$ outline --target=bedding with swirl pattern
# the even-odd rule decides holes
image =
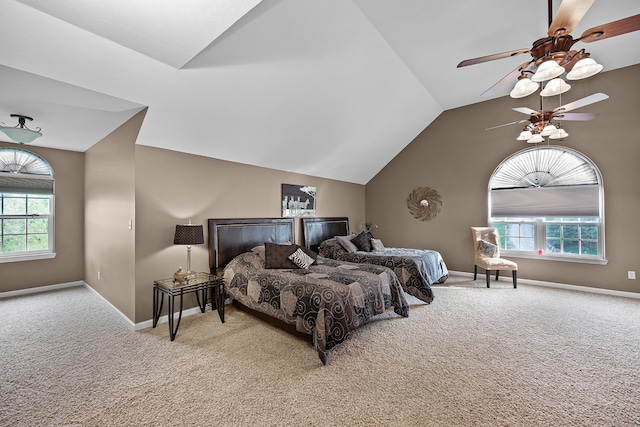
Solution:
[[[435,283],[444,283],[448,277],[448,270],[444,261],[439,252],[431,250],[404,248],[384,248],[378,251],[372,252],[359,251],[355,252],[349,252],[334,238],[323,241],[317,250],[320,256],[332,259],[351,262],[385,266],[393,270],[399,279],[405,292],[427,303],[432,303],[434,295],[431,285]]]
[[[375,316],[393,307],[394,313],[408,318],[410,308],[403,290],[395,274],[388,268],[381,266],[357,264],[317,257],[316,262],[307,268],[265,269],[265,260],[259,253],[251,251],[236,256],[224,269],[225,288],[228,296],[248,307],[294,325],[298,331],[312,335],[314,347],[323,363],[327,364],[328,350],[349,337],[353,331]]]

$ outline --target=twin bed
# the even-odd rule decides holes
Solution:
[[[429,286],[421,286],[419,292],[415,291],[413,283],[407,288],[407,280],[401,281],[393,270],[385,266],[387,262],[359,263],[317,255],[307,227],[312,222],[304,221],[305,247],[295,245],[295,224],[293,218],[256,218],[252,219],[208,219],[208,237],[210,273],[223,276],[227,295],[239,309],[247,311],[278,327],[312,342],[322,363],[327,363],[329,349],[349,338],[352,332],[376,316],[392,308],[398,316],[408,317],[410,309],[404,292],[420,294],[424,302],[431,302],[433,295]],[[312,228],[316,231],[315,239],[323,238],[322,233],[332,233],[333,222],[320,223],[327,218],[312,218],[317,220]],[[337,236],[343,231],[339,227]]]
[[[387,248],[382,245],[378,248],[367,251],[359,250],[352,253],[337,240],[335,236],[357,236],[349,233],[349,220],[345,217],[332,217],[328,218],[315,217],[311,218],[302,218],[302,222],[304,237],[304,245],[317,253],[321,256],[333,259],[357,263],[365,263],[385,266],[392,269],[400,280],[404,291],[429,304],[435,298],[430,285],[445,282],[448,277],[448,270],[442,256],[438,251],[407,248]]]

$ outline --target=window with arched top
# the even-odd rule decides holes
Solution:
[[[49,258],[54,257],[54,181],[53,172],[49,164],[39,156],[26,150],[15,148],[0,148],[0,262],[7,262]]]
[[[593,162],[578,151],[558,146],[538,146],[517,152],[506,159],[494,170],[489,182],[489,217],[491,225],[497,227],[500,234],[501,253],[510,256],[535,257],[558,260],[599,263],[606,263],[604,247],[604,191],[601,174]]]

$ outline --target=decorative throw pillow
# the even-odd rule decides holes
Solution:
[[[385,249],[385,247],[380,239],[374,239],[371,239],[372,250],[377,252]]]
[[[351,235],[347,236],[336,236],[335,238],[340,244],[348,252],[355,252],[359,249],[352,243],[352,239],[355,237],[355,233]]]
[[[316,259],[317,261],[318,254],[312,250],[306,247],[298,246],[296,245],[298,249],[302,250],[303,252],[313,260],[311,264],[310,265],[316,264]]]
[[[292,262],[302,269],[308,269],[310,265],[312,265],[315,261],[315,259],[305,253],[301,247],[298,247],[298,249],[288,257]]]
[[[484,240],[480,240],[477,251],[478,254],[489,257],[494,257],[497,252],[498,247],[495,245],[491,243]]]
[[[265,269],[294,269],[299,267],[291,261],[288,257],[298,249],[297,245],[287,245],[265,242]]]
[[[371,252],[371,245],[370,241],[371,241],[370,233],[362,232],[352,239],[351,242],[356,246],[358,250],[367,252]]]

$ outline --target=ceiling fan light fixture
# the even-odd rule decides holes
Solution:
[[[558,139],[562,139],[569,136],[569,135],[564,129],[560,128],[559,128],[549,135],[549,138],[552,139],[556,140]]]
[[[535,83],[530,79],[526,77],[519,79],[512,91],[510,93],[511,98],[522,98],[530,95],[534,93],[538,89],[539,85]]]
[[[528,141],[532,136],[532,132],[531,132],[527,130],[523,130],[517,138],[517,140],[522,141]]]
[[[544,97],[555,96],[566,92],[571,89],[571,85],[567,84],[562,78],[558,77],[549,81],[541,92],[540,95]]]
[[[541,82],[549,80],[559,76],[565,72],[564,68],[559,65],[555,60],[551,59],[541,63],[538,67],[536,71],[530,79],[534,82]]]
[[[547,124],[542,130],[540,133],[540,135],[544,137],[549,136],[557,130],[556,126],[552,124]]]
[[[21,144],[29,143],[33,141],[38,137],[42,136],[41,130],[38,126],[37,130],[32,130],[28,128],[25,124],[26,120],[30,121],[34,120],[30,117],[18,114],[11,114],[11,118],[12,117],[18,118],[18,124],[14,127],[7,127],[3,125],[5,124],[0,125],[0,131],[4,132],[10,139]]]
[[[532,137],[527,140],[527,143],[539,143],[544,142],[544,141],[543,137],[539,134],[533,134]]]
[[[600,72],[604,67],[593,59],[588,57],[580,60],[576,63],[572,69],[567,75],[567,80],[578,80],[590,77]]]

